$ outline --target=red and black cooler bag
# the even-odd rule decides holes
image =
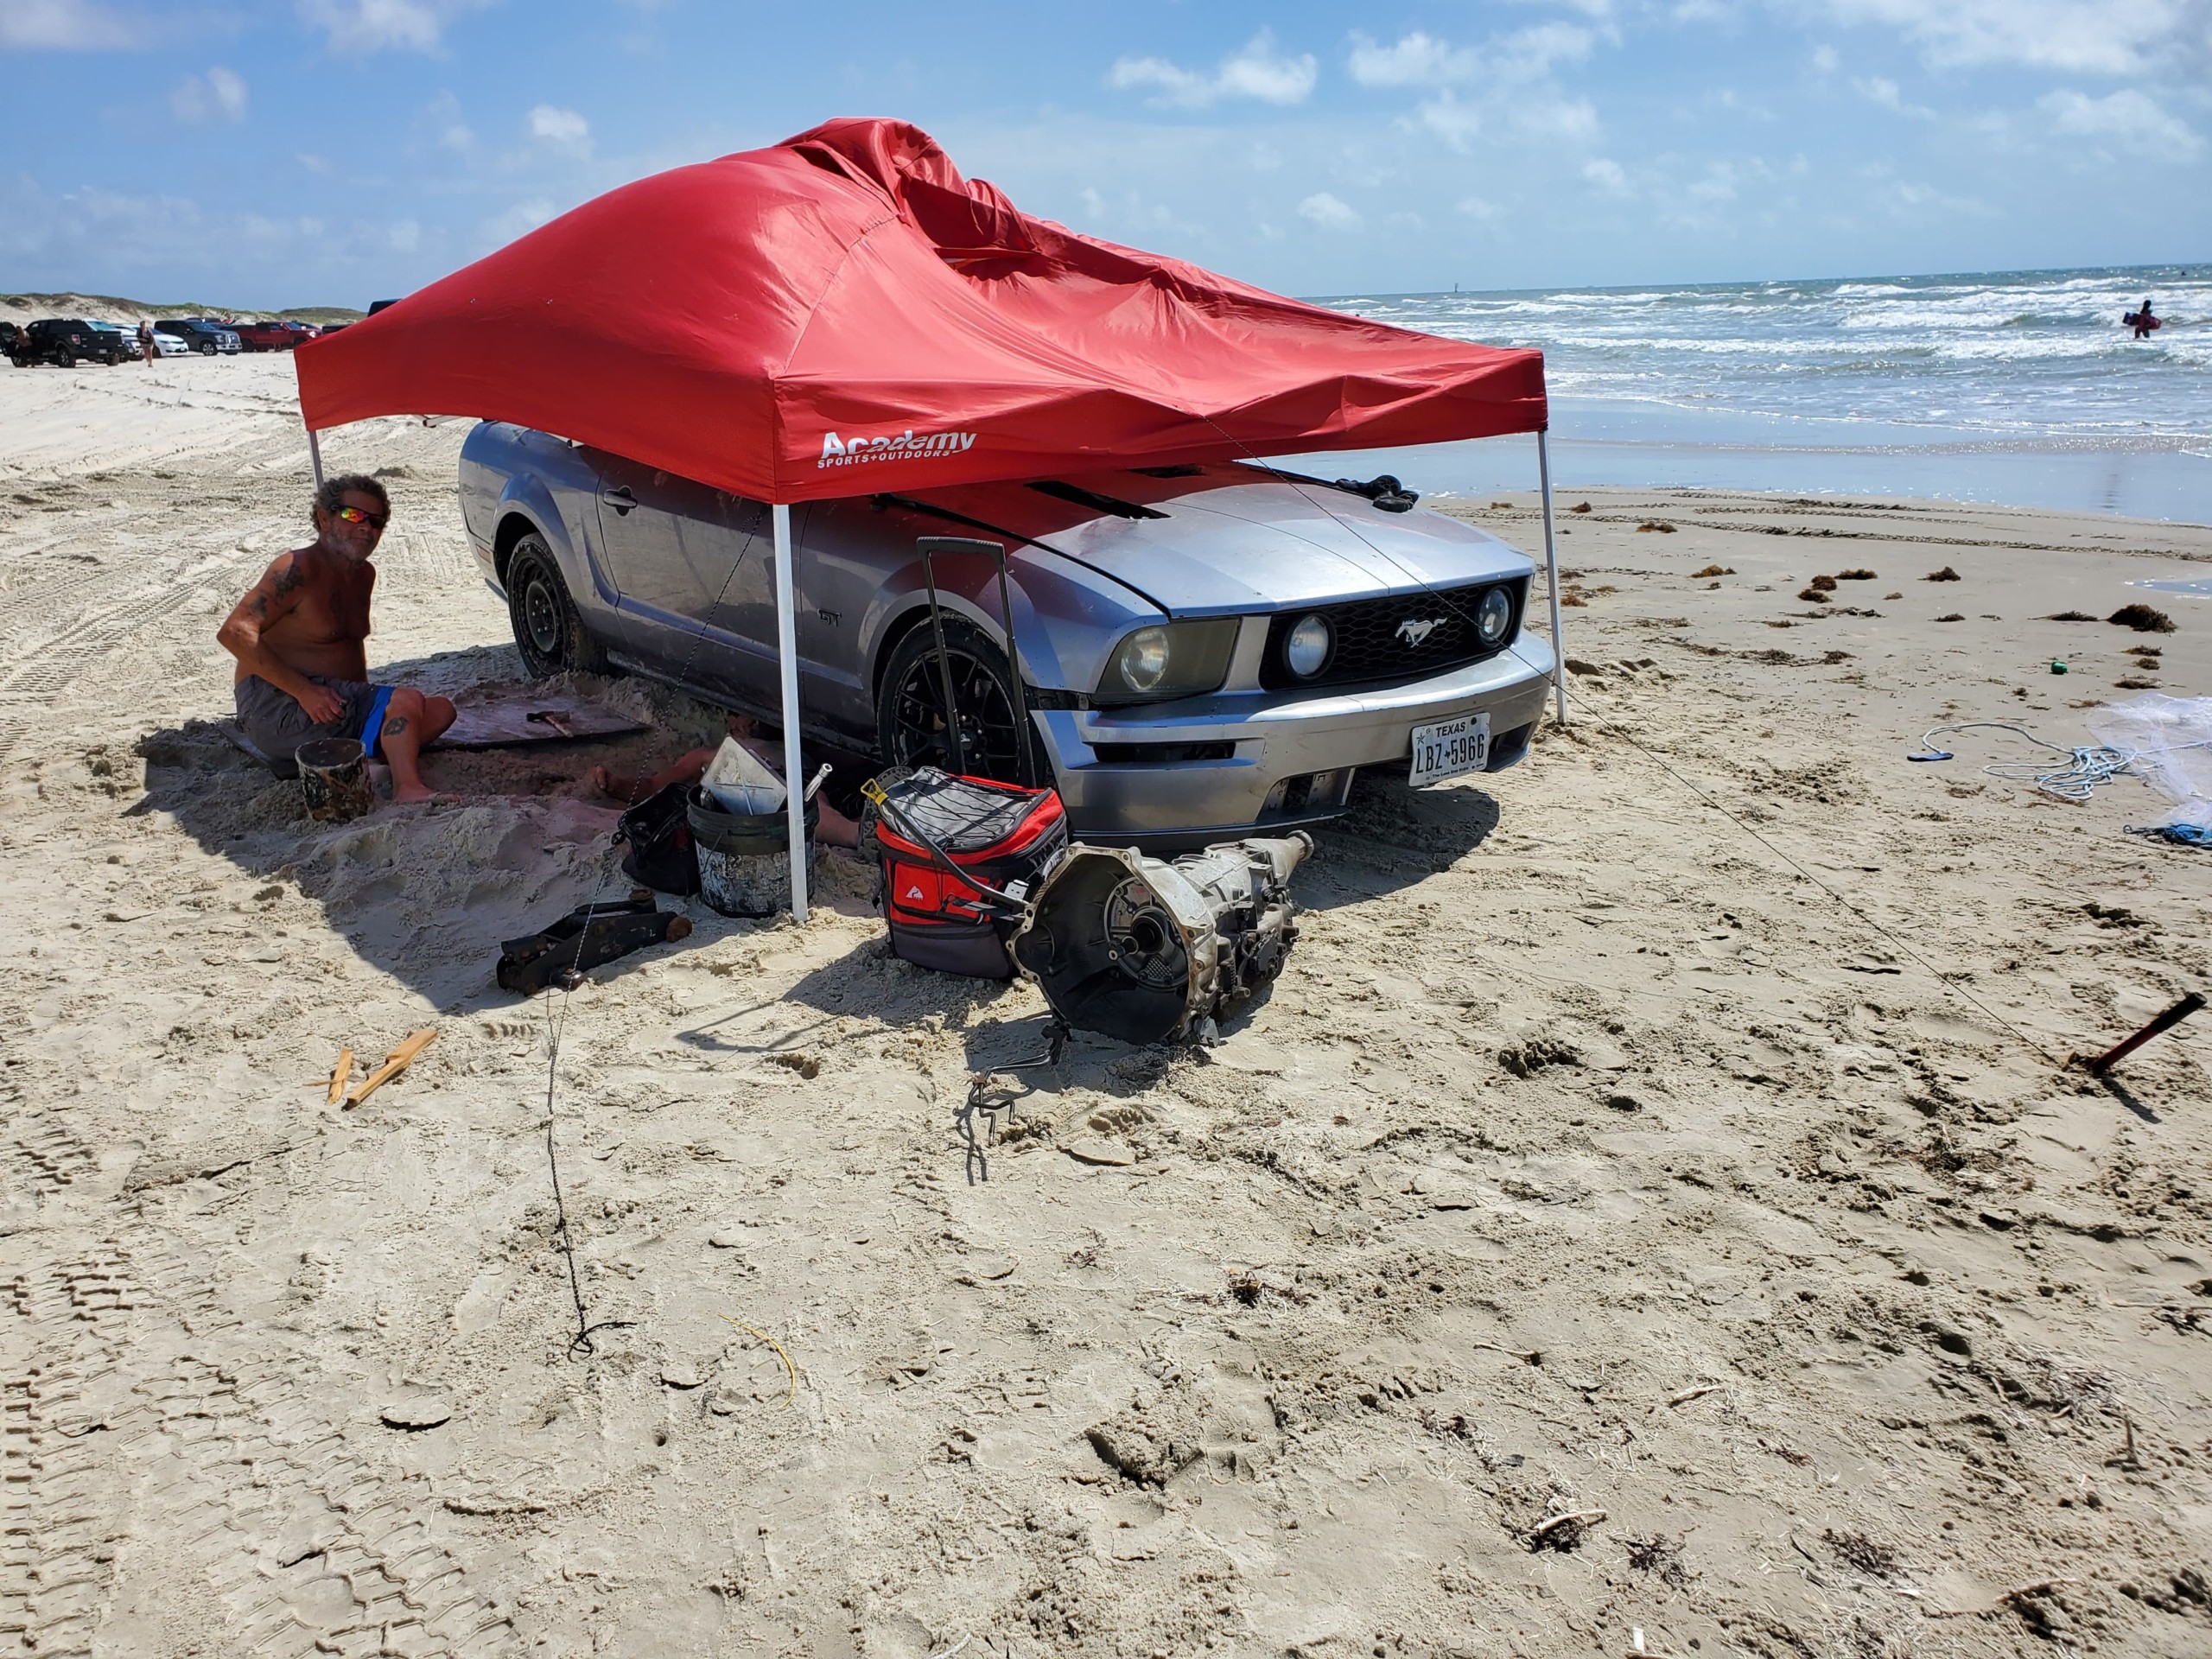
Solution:
[[[883,785],[885,797],[898,817],[929,839],[950,862],[998,892],[1026,893],[1065,852],[1070,837],[1063,804],[1056,789],[1032,789],[926,768]],[[982,893],[947,870],[923,847],[893,829],[890,814],[870,811],[884,907],[895,956],[928,969],[973,977],[1005,980],[1015,972],[1006,939],[1012,925]]]

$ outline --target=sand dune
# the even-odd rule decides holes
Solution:
[[[2176,1655],[2212,1648],[2211,1020],[2154,1042],[2108,1087],[2058,1068],[2211,978],[2212,857],[2122,835],[2156,804],[2125,779],[2070,806],[1982,772],[2021,747],[1986,733],[1940,766],[1904,759],[1942,721],[2016,719],[2063,745],[2122,678],[2212,690],[2212,601],[2160,594],[2173,634],[2037,618],[2111,613],[2144,577],[2212,574],[2204,530],[1950,505],[1614,491],[1566,518],[1575,719],[1507,774],[1416,795],[1378,776],[1297,879],[1308,921],[1282,982],[1209,1053],[1076,1045],[1060,1070],[969,1083],[1038,1046],[1039,995],[934,977],[886,958],[856,866],[829,861],[830,906],[806,930],[700,918],[688,944],[606,969],[565,1005],[555,1130],[590,1351],[552,1236],[545,1080],[554,1000],[518,1002],[490,985],[495,948],[601,886],[608,817],[569,788],[583,764],[662,753],[678,738],[523,755],[432,755],[429,780],[471,798],[323,829],[204,725],[229,706],[219,616],[305,522],[306,461],[281,359],[0,373],[0,843],[7,851],[0,1356],[7,1404],[0,1622],[26,1652],[92,1654],[1139,1655]],[[503,609],[474,577],[453,499],[460,429],[386,423],[334,436],[333,463],[392,473],[373,662],[441,688],[518,677]],[[349,1113],[315,1087],[342,1044],[372,1059],[421,1025],[440,1035],[404,1077]],[[1527,493],[1465,511],[1529,546],[1537,522]],[[697,730],[711,717],[625,683],[607,693]]]

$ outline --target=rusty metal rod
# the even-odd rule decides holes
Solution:
[[[2079,1064],[2094,1075],[2102,1076],[2124,1058],[2145,1043],[2208,1006],[2206,997],[2202,994],[2191,991],[2123,1041],[2095,1058],[2076,1057]]]

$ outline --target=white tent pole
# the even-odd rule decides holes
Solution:
[[[1547,429],[1539,429],[1537,433],[1540,475],[1548,593],[1551,640],[1554,656],[1554,675],[1555,716],[1558,724],[1564,728],[1568,723],[1564,683],[1565,665],[1558,568],[1554,538],[1553,499],[1548,459]]]
[[[808,918],[804,775],[802,770],[792,544],[789,505],[772,506],[781,709],[784,739],[792,917],[803,925]]]
[[[318,489],[324,481],[324,468],[320,447],[318,433],[311,427],[306,430],[314,481]]]

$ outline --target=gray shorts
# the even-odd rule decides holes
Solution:
[[[245,735],[279,777],[296,776],[295,751],[305,743],[327,737],[359,739],[367,754],[374,756],[392,688],[311,675],[304,677],[339,696],[345,708],[338,720],[319,725],[311,721],[297,701],[288,693],[255,675],[236,681],[234,693],[238,722]]]

